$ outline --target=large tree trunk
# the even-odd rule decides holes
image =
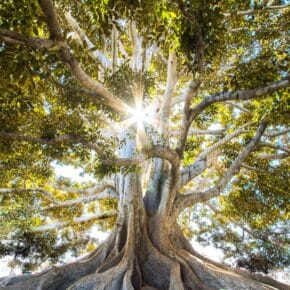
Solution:
[[[115,229],[107,240],[91,254],[73,263],[59,267],[53,267],[38,274],[14,277],[6,282],[6,287],[1,287],[0,289],[50,289],[108,289],[112,290],[117,289],[236,289],[289,289],[289,287],[266,276],[250,274],[240,270],[234,270],[204,258],[194,251],[187,240],[183,236],[177,224],[172,224],[169,217],[161,216],[157,210],[155,215],[148,216],[142,199],[137,197],[138,186],[136,187],[138,176],[133,174],[123,178],[126,185],[137,190],[124,196],[136,196],[132,201],[126,199],[127,204],[122,204],[122,210]]]
[[[75,290],[80,289],[116,290],[123,289],[168,289],[172,290],[191,289],[277,289],[289,289],[289,287],[266,276],[250,274],[239,270],[234,270],[204,258],[193,250],[190,244],[183,235],[176,222],[176,218],[170,210],[173,206],[170,202],[174,193],[170,192],[174,189],[172,177],[165,178],[168,172],[168,164],[158,159],[154,161],[151,180],[144,198],[141,186],[141,176],[136,173],[126,174],[118,174],[115,186],[118,190],[119,198],[119,213],[116,226],[109,238],[92,253],[86,257],[68,265],[48,269],[38,274],[12,277],[4,282],[6,286],[0,288],[17,290],[38,289],[58,290],[65,289]],[[125,147],[120,150],[120,156],[125,158],[130,157],[136,149],[135,142],[132,138],[127,138]]]

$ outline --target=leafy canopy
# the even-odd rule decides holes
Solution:
[[[153,108],[163,94],[166,81],[167,59],[169,51],[175,51],[178,59],[177,69],[180,73],[174,97],[181,94],[200,66],[200,58],[197,38],[202,35],[203,43],[204,67],[201,84],[196,97],[191,100],[192,106],[218,93],[252,89],[283,79],[287,74],[288,57],[287,50],[288,9],[265,9],[266,1],[169,1],[163,0],[127,1],[94,0],[74,1],[54,1],[64,38],[82,67],[91,78],[97,80],[116,96],[133,107],[136,84],[143,84],[143,97],[145,106]],[[72,180],[60,179],[54,173],[53,164],[68,164],[79,168],[97,180],[123,170],[124,174],[133,171],[142,171],[141,167],[131,166],[123,167],[103,164],[99,156],[81,142],[75,142],[70,139],[50,146],[49,141],[66,134],[96,144],[106,156],[112,156],[125,140],[117,136],[104,134],[109,129],[108,120],[119,124],[124,118],[82,87],[59,57],[57,47],[48,50],[8,44],[1,37],[0,56],[0,131],[41,138],[48,144],[0,137],[0,188],[29,190],[1,194],[1,235],[0,255],[14,255],[16,265],[19,260],[25,272],[47,260],[53,263],[59,261],[69,249],[79,254],[83,249],[94,247],[85,233],[94,225],[92,221],[64,228],[59,231],[34,232],[35,228],[49,221],[70,221],[87,213],[95,213],[99,208],[104,209],[116,208],[117,201],[111,198],[62,208],[49,208],[51,200],[35,189],[42,188],[50,192],[54,198],[63,201],[80,198],[81,194],[76,191],[63,190],[64,186],[79,189],[89,188],[94,185],[90,183],[81,184]],[[226,258],[235,257],[238,266],[266,272],[271,268],[290,264],[286,253],[287,235],[289,172],[287,160],[270,160],[261,158],[260,150],[255,150],[247,160],[247,165],[259,170],[255,171],[245,168],[236,177],[236,183],[232,183],[223,195],[207,204],[200,204],[186,210],[179,218],[187,236],[196,236],[197,240],[205,244],[212,243],[225,250]],[[209,106],[193,121],[192,126],[195,130],[223,129],[222,133],[214,135],[189,134],[185,148],[183,166],[191,164],[201,152],[248,122],[257,122],[266,115],[270,123],[268,132],[285,130],[289,124],[287,116],[289,98],[287,88],[258,99],[242,102],[242,110],[228,103],[216,103]],[[37,1],[31,0],[17,1],[7,0],[0,3],[0,28],[11,30],[26,36],[47,39],[51,38],[45,19]],[[213,164],[214,171],[207,170],[187,187],[196,187],[207,177],[213,182],[221,176],[252,137],[252,132],[247,132],[219,148]],[[142,37],[142,48],[152,50],[153,57],[147,68],[137,72],[129,63],[134,54],[130,24],[135,21],[138,35]],[[101,51],[109,62],[115,58],[112,49],[112,32],[114,28],[124,49],[118,51],[118,64],[106,67],[101,59],[91,56]],[[170,125],[172,132],[180,130],[182,118],[182,106],[176,105],[170,117]],[[79,36],[65,17],[70,13],[91,42],[91,46]],[[146,128],[149,142],[163,143],[156,130],[153,120]],[[287,145],[287,134],[273,138],[265,138],[265,142],[273,141],[278,147]],[[110,229],[116,220],[113,216],[102,223],[104,229]],[[172,147],[176,146],[178,140],[173,133],[166,141]],[[262,153],[267,154],[277,153],[277,148],[264,147]],[[279,6],[287,5],[282,1],[270,1]],[[188,224],[195,224],[193,228],[188,228]]]

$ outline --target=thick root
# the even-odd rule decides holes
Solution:
[[[280,283],[278,287],[269,285],[255,280],[250,279],[232,271],[229,271],[203,261],[183,250],[178,250],[178,259],[174,259],[161,253],[155,248],[151,248],[151,252],[145,258],[142,264],[136,256],[132,260],[132,256],[125,255],[125,251],[122,251],[112,259],[112,257],[100,268],[89,274],[86,273],[81,277],[74,278],[73,274],[77,272],[80,276],[80,271],[70,272],[70,275],[61,276],[61,272],[53,269],[43,274],[31,277],[19,283],[8,285],[0,289],[59,289],[79,290],[82,289],[113,290],[122,289],[131,290],[135,289],[152,290],[161,290],[165,289],[176,290],[199,289],[230,289],[228,290],[241,289],[269,290],[272,289],[290,289],[287,285]],[[72,268],[67,266],[66,270]],[[20,281],[18,278],[13,281]],[[68,281],[67,277],[71,277]]]
[[[112,244],[113,236],[110,239],[90,255],[84,258],[73,263],[68,264],[64,266],[57,267],[53,267],[36,274],[27,276],[16,276],[6,280],[0,287],[0,289],[22,290],[33,289],[47,289],[51,290],[55,289],[60,290],[67,289],[68,286],[82,277],[94,272],[101,265],[108,255],[108,253],[112,250],[113,242]]]
[[[180,266],[177,262],[172,268],[171,270],[170,277],[170,286],[169,290],[184,290],[184,287],[183,282],[181,276],[180,270]]]
[[[273,289],[290,290],[289,286],[262,275],[254,275],[244,271],[236,270],[209,260],[202,257],[186,244],[181,236],[156,246],[152,243],[145,230],[141,235],[142,243],[134,234],[133,224],[129,222],[127,230],[128,235],[122,249],[118,251],[114,250],[116,243],[116,234],[112,234],[108,240],[92,254],[74,263],[61,267],[55,267],[37,274],[28,276],[18,276],[6,281],[0,289],[26,290],[30,289],[37,290],[67,289],[72,290],[90,290],[94,289],[101,290],[168,290],[209,290],[214,289],[243,290],[269,290]]]

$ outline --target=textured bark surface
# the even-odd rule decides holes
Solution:
[[[182,234],[177,225],[171,225],[162,223],[163,218],[157,214],[152,217],[148,218],[143,209],[138,202],[132,202],[127,207],[123,221],[119,220],[118,225],[107,240],[91,254],[73,263],[58,267],[53,267],[42,272],[32,275],[13,277],[2,281],[3,285],[0,289],[50,289],[113,289],[191,289],[270,289],[290,289],[288,286],[263,275],[255,275],[219,264],[203,257],[194,251],[189,243]]]
[[[169,161],[155,159],[147,191],[143,197],[141,176],[137,173],[123,174],[116,175],[114,186],[118,193],[119,198],[117,223],[109,238],[93,252],[89,255],[73,263],[58,267],[54,267],[33,275],[18,276],[0,280],[1,284],[0,289],[22,290],[33,289],[61,290],[66,289],[74,290],[87,289],[129,290],[134,289],[168,289],[172,290],[201,289],[253,289],[257,290],[264,289],[290,289],[287,285],[262,275],[254,275],[244,271],[233,269],[209,260],[194,251],[189,242],[183,235],[177,223],[175,211],[176,183],[173,169],[170,176],[168,173]],[[121,158],[131,158],[136,149],[136,143],[134,139],[126,137],[126,146],[120,149],[119,154]]]

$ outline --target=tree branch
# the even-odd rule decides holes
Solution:
[[[59,186],[52,184],[51,186],[56,189],[74,193],[79,194],[91,195],[100,193],[107,189],[111,189],[114,190],[114,182],[110,180],[102,180],[101,182],[96,185],[90,188],[82,189],[69,187],[65,187],[61,186],[60,188]]]
[[[133,19],[130,24],[130,29],[133,47],[133,56],[131,66],[132,70],[137,72],[141,72],[142,70],[142,40],[137,34],[136,22]]]
[[[264,136],[268,137],[272,138],[270,137],[275,137],[286,134],[290,132],[290,128],[288,128],[280,131],[269,133],[264,133]]]
[[[57,41],[46,39],[36,38],[32,38],[26,37],[16,32],[5,29],[0,29],[0,40],[8,44],[15,45],[17,45],[28,46],[38,50],[42,50],[55,51],[60,50],[60,48],[64,45],[64,41]]]
[[[220,136],[225,134],[225,130],[227,129],[210,130],[203,130],[190,128],[189,130],[189,134],[198,135],[209,135]]]
[[[153,44],[146,48],[145,51],[145,58],[143,68],[144,66],[143,71],[146,72],[147,72],[150,66],[153,55],[157,50],[157,46],[154,42]]]
[[[176,83],[177,81],[177,72],[176,68],[177,64],[177,60],[175,52],[170,51],[169,53],[167,67],[167,76],[165,92],[163,96],[161,105],[160,114],[161,123],[160,130],[161,135],[166,139],[168,135],[168,124],[170,112],[171,105],[171,101]]]
[[[188,135],[207,135],[220,136],[225,134],[225,130],[227,129],[210,130],[205,130],[190,128],[188,132]],[[171,136],[175,137],[180,135],[180,131],[171,131],[170,134]]]
[[[106,190],[102,192],[85,196],[80,197],[75,199],[71,199],[63,201],[59,200],[53,196],[53,194],[48,191],[41,188],[20,189],[18,188],[0,188],[0,194],[11,193],[20,193],[31,192],[33,193],[38,192],[40,193],[53,204],[48,206],[41,209],[41,211],[45,211],[50,210],[57,208],[68,207],[79,204],[93,202],[91,201],[99,200],[107,198],[118,198],[118,197],[117,193],[113,190],[112,189]]]
[[[178,160],[178,156],[175,152],[171,150],[158,145],[154,146],[148,150],[138,153],[132,158],[119,158],[109,157],[105,155],[103,149],[99,147],[91,142],[84,139],[80,137],[68,135],[61,135],[56,137],[52,139],[45,139],[38,137],[28,136],[24,135],[20,135],[17,133],[11,133],[0,131],[0,137],[9,140],[23,141],[27,142],[34,143],[49,145],[54,145],[59,144],[65,142],[72,142],[75,144],[81,144],[95,151],[103,164],[110,166],[124,166],[137,165],[141,163],[150,158],[159,158],[167,160],[176,165]]]
[[[127,166],[133,165],[137,165],[143,162],[148,159],[153,158],[158,158],[163,159],[169,161],[173,166],[177,166],[176,165],[179,161],[178,155],[173,151],[169,149],[163,147],[163,146],[156,145],[149,149],[149,150],[145,149],[145,151],[135,154],[134,157],[130,158],[115,158],[107,159],[105,163],[106,165]]]
[[[60,201],[54,202],[54,204],[43,208],[41,211],[45,211],[54,209],[59,208],[68,207],[80,204],[87,203],[94,201],[103,199],[107,199],[118,198],[118,197],[117,193],[113,190],[112,189],[108,189],[104,191],[99,193],[86,196],[83,196],[79,198],[62,201]]]
[[[98,60],[105,69],[107,69],[111,67],[111,62],[100,50],[96,49],[92,51],[92,50],[95,46],[90,40],[80,27],[79,25],[73,16],[68,12],[65,12],[65,17],[70,26],[72,27],[75,32],[79,37],[81,45],[84,47],[83,43],[85,43],[88,49],[89,53],[92,57],[94,59]]]
[[[267,125],[267,121],[263,120],[260,124],[255,135],[246,147],[238,156],[222,177],[220,179],[217,185],[203,192],[195,193],[191,193],[184,195],[179,195],[175,204],[176,208],[175,211],[179,212],[185,208],[195,203],[201,202],[205,202],[220,195],[220,194],[226,187],[234,175],[238,173],[243,163],[249,155],[257,145],[265,130]]]
[[[112,66],[112,72],[114,73],[118,64],[118,31],[115,24],[113,22],[112,27],[111,37],[112,55],[112,63],[111,68]]]
[[[287,153],[278,153],[276,154],[260,154],[258,157],[258,158],[263,159],[270,160],[274,160],[285,159],[289,157],[289,154]]]
[[[18,134],[19,133],[12,133],[8,132],[0,131],[0,137],[9,140],[23,141],[32,143],[36,143],[46,145],[54,145],[59,144],[65,142],[72,142],[75,144],[82,144],[91,149],[95,151],[101,156],[103,156],[103,150],[91,142],[84,139],[80,137],[69,135],[61,135],[54,137],[56,138],[49,139],[45,139],[40,137],[36,137]]]
[[[206,149],[199,155],[199,158],[204,158],[212,152],[219,148],[221,146],[228,142],[234,138],[242,134],[245,134],[250,132],[250,130],[248,130],[244,129],[249,126],[254,124],[254,122],[248,122],[242,126],[237,130],[233,132],[233,133],[226,136],[222,139]]]
[[[242,16],[251,15],[257,13],[261,13],[266,11],[270,11],[281,10],[288,8],[290,5],[290,4],[286,4],[282,5],[276,5],[266,6],[261,9],[252,9],[241,11],[241,10],[234,13],[230,13],[230,12],[223,13],[224,17],[229,17],[235,15]]]
[[[179,140],[176,151],[177,151],[181,159],[183,156],[183,154],[185,146],[189,128],[191,123],[190,120],[190,108],[189,110],[191,100],[195,95],[200,85],[200,81],[194,82],[196,81],[192,81],[188,89],[185,91],[184,96],[183,121],[182,119],[182,131],[181,129]]]
[[[12,193],[23,193],[27,192],[27,193],[31,192],[33,193],[38,192],[40,193],[49,200],[53,203],[56,204],[59,202],[51,193],[46,190],[45,190],[41,188],[20,189],[18,188],[0,188],[0,192],[1,194]]]
[[[250,166],[244,163],[243,163],[241,167],[245,168],[249,170],[265,174],[271,174],[271,172],[265,170]]]
[[[66,227],[75,225],[79,225],[79,224],[95,220],[100,220],[112,217],[117,216],[118,212],[115,210],[109,210],[109,211],[96,215],[87,216],[83,216],[76,218],[75,218],[70,221],[62,222],[58,222],[50,224],[40,226],[32,228],[33,233],[34,232],[44,232],[59,229]]]
[[[65,46],[60,49],[58,54],[60,58],[67,66],[71,72],[85,88],[91,90],[99,96],[100,102],[113,109],[117,112],[122,113],[128,112],[129,106],[120,99],[114,96],[98,82],[90,77],[80,66],[78,62],[72,54],[69,46],[65,42]],[[61,30],[57,19],[57,15],[51,0],[39,0],[40,6],[46,18],[46,22],[52,39],[58,41],[64,41],[64,36]]]
[[[240,105],[234,102],[228,101],[225,102],[225,103],[230,105],[240,110],[241,111],[246,112],[244,113],[249,113],[251,112]]]
[[[172,98],[171,103],[171,107],[172,107],[185,101],[187,92],[186,90],[184,93],[178,96]]]
[[[210,96],[206,98],[201,102],[190,110],[190,123],[204,110],[210,105],[214,103],[219,102],[231,100],[248,100],[270,94],[279,90],[285,88],[289,87],[289,75],[287,77],[279,81],[274,82],[264,87],[257,88],[249,90],[230,92],[220,93],[216,95]]]
[[[228,135],[205,150],[200,154],[197,157],[195,162],[182,170],[180,174],[180,180],[179,187],[177,188],[181,188],[189,182],[194,178],[199,175],[207,168],[208,168],[208,163],[207,156],[211,153],[216,150],[221,146],[228,142],[234,138],[242,134],[248,133],[250,132],[249,130],[245,130],[244,128],[253,124],[255,122],[248,122],[232,133],[232,134]]]
[[[120,51],[120,53],[126,58],[128,58],[129,57],[127,52],[121,40],[119,38],[118,43],[118,44]]]
[[[290,150],[289,149],[282,146],[277,145],[267,142],[260,142],[259,145],[259,147],[266,147],[277,150],[283,151],[287,153],[288,153],[288,155],[290,154]]]

